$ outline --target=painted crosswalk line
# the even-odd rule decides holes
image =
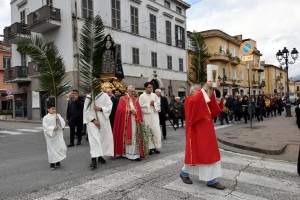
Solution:
[[[24,132],[31,132],[35,133],[40,132],[40,130],[30,129],[16,129],[17,131]]]

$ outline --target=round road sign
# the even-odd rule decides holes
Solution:
[[[240,47],[240,51],[244,56],[252,54],[253,50],[254,52],[255,46],[253,43],[254,42],[248,41],[246,41],[242,43]]]
[[[10,89],[8,89],[7,92],[8,95],[11,95],[12,94],[12,90]]]

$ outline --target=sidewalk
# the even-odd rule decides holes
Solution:
[[[34,120],[20,119],[10,119],[4,120],[0,119],[0,122],[6,122],[11,123],[9,122],[16,123],[31,123],[38,124],[42,124],[42,120]]]
[[[218,139],[221,143],[238,148],[257,152],[267,154],[273,155],[286,154],[289,156],[293,157],[298,155],[299,148],[300,142],[300,132],[296,124],[295,107],[292,107],[292,117],[285,117],[285,111],[282,116],[271,117],[264,119],[264,121],[259,122],[255,119],[253,119],[253,128],[250,128],[249,121],[247,127],[245,127],[226,132],[223,134],[218,134]],[[244,123],[243,119],[241,123]]]

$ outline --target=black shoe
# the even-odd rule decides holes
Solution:
[[[54,163],[50,163],[50,168],[51,170],[55,170],[56,168]]]
[[[133,160],[135,161],[141,161],[141,158],[137,158],[135,159]]]
[[[81,145],[81,144],[80,140],[79,143],[78,141],[76,145]]]
[[[180,174],[180,177],[185,184],[192,184],[192,180],[188,177],[185,177]]]
[[[218,183],[213,184],[211,185],[207,184],[208,187],[210,187],[220,190],[224,190],[226,187],[222,184],[218,182]]]
[[[163,136],[163,139],[166,140],[168,138],[165,136]]]
[[[92,158],[92,161],[90,165],[91,170],[95,170],[97,167],[97,165],[96,158]]]
[[[159,154],[160,154],[160,151],[156,149],[153,149],[154,153]]]
[[[153,154],[153,150],[151,148],[149,151],[149,155],[152,155]]]
[[[56,165],[57,168],[60,168],[61,166],[60,162],[57,162]]]
[[[73,144],[69,144],[68,147],[73,147],[75,145]]]
[[[102,158],[104,157],[98,157],[98,162],[102,164],[106,164],[106,161]]]

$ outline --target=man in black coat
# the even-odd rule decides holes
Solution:
[[[114,119],[117,107],[119,101],[119,97],[115,96],[112,91],[112,89],[107,89],[106,92],[111,99],[111,100],[113,104],[111,113],[109,117],[110,119],[111,127],[113,130],[114,123]]]
[[[169,106],[168,101],[166,97],[161,96],[161,91],[160,89],[156,89],[155,92],[155,94],[159,97],[160,101],[161,111],[160,109],[159,116],[160,124],[162,127],[163,139],[166,139],[167,134],[166,129],[166,124],[165,122],[168,116],[169,110]]]
[[[83,128],[83,115],[84,99],[83,97],[79,97],[78,95],[78,91],[77,90],[73,90],[71,99],[68,101],[67,114],[67,121],[69,125],[70,129],[70,144],[67,146],[70,147],[74,146],[75,134],[77,137],[77,145],[81,145],[82,134]],[[76,132],[75,130],[76,128]]]

